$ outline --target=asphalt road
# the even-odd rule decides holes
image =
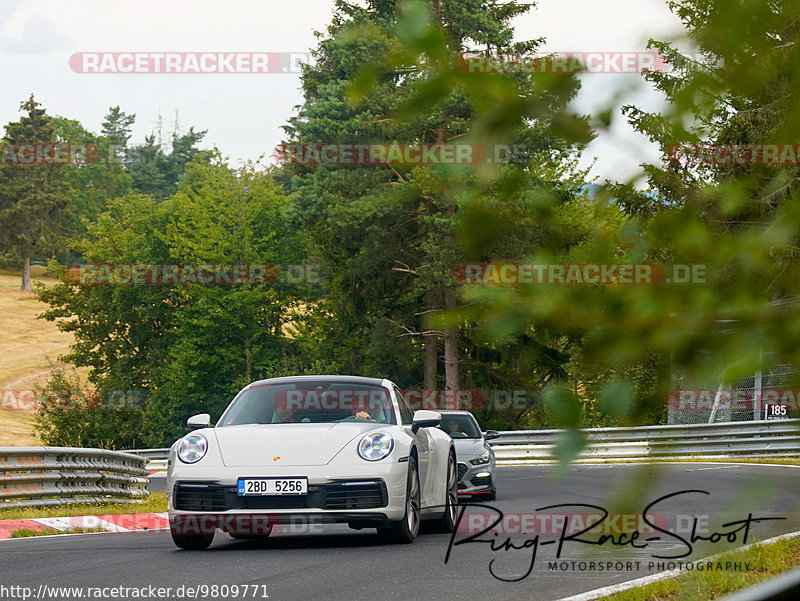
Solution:
[[[150,477],[150,482],[146,488],[151,492],[161,492],[165,491],[166,487],[166,472],[157,472]]]
[[[551,514],[569,514],[571,528],[596,509],[582,507],[542,508],[554,504],[593,504],[614,512],[639,515],[648,504],[666,495],[693,490],[661,501],[651,511],[653,522],[689,540],[693,517],[700,519],[698,534],[728,533],[740,527],[721,525],[753,517],[782,517],[787,519],[750,523],[748,542],[800,529],[800,467],[688,464],[578,466],[564,478],[557,478],[554,467],[499,468],[498,500],[489,504],[506,514],[505,533],[491,538],[498,548],[510,533],[513,545],[527,548],[493,551],[490,544],[468,543],[453,546],[448,564],[444,563],[451,535],[423,534],[411,545],[380,544],[373,530],[355,531],[339,525],[317,526],[322,532],[280,532],[263,542],[239,541],[219,534],[210,550],[199,552],[179,551],[168,534],[95,534],[0,541],[0,586],[30,587],[35,596],[41,584],[63,587],[172,587],[167,598],[180,599],[179,587],[239,585],[238,598],[302,601],[319,599],[329,601],[441,599],[454,600],[553,600],[663,570],[653,555],[678,555],[687,551],[689,546],[673,536],[650,530],[634,517],[626,541],[635,528],[643,531],[636,550],[627,545],[594,545],[565,540],[556,570],[549,569],[556,556],[562,521],[550,524]],[[696,543],[690,556],[679,561],[695,560],[742,543],[743,527],[733,543]],[[467,537],[470,522],[478,531],[484,517],[470,514],[495,514],[492,509],[468,505],[456,542]],[[493,578],[489,569],[505,580],[520,578],[529,570],[536,534],[531,530],[520,532],[516,518],[523,513],[539,531],[537,557],[528,576],[513,583]],[[624,526],[626,518],[607,518],[612,525]],[[64,593],[49,598],[78,598]],[[214,598],[201,590],[197,598]]]

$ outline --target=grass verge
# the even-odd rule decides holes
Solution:
[[[46,529],[40,530],[21,529],[12,531],[10,535],[11,538],[19,538],[65,534],[89,533],[96,532],[106,532],[106,530],[99,528],[75,528],[64,531],[60,531],[55,529],[47,528]]]
[[[747,561],[752,569],[748,571],[698,571],[684,572],[678,576],[649,584],[601,598],[597,601],[707,601],[716,599],[771,578],[796,567],[800,562],[800,540],[782,540],[768,544],[758,544],[748,549],[732,551],[714,560],[740,562],[743,567]]]
[[[59,507],[23,508],[0,508],[0,520],[13,519],[25,519],[49,517],[65,517],[89,515],[109,515],[147,513],[161,513],[167,511],[166,492],[153,492],[144,503],[115,503],[99,504],[95,503],[77,504]]]

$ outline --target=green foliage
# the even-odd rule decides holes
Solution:
[[[468,164],[285,165],[267,174],[251,165],[233,172],[218,153],[198,150],[204,131],[175,135],[168,155],[154,136],[122,153],[122,168],[67,171],[75,213],[88,218],[85,236],[74,247],[87,261],[105,263],[318,263],[326,277],[323,286],[78,286],[54,266],[63,283],[40,294],[52,307],[44,316],[77,336],[69,361],[90,367],[98,391],[128,390],[144,393],[130,420],[152,445],[164,444],[182,432],[182,421],[196,411],[218,412],[243,384],[260,377],[327,371],[392,377],[400,386],[530,391],[527,405],[501,411],[488,405],[477,417],[488,427],[568,427],[558,451],[563,462],[573,459],[584,444],[577,427],[662,422],[673,370],[685,372],[690,382],[728,382],[782,359],[797,364],[800,231],[797,164],[685,164],[668,159],[675,144],[793,144],[800,114],[793,104],[798,92],[800,1],[675,0],[668,3],[684,23],[695,55],[685,57],[669,42],[651,40],[650,47],[666,56],[670,70],[644,74],[669,103],[662,114],[627,105],[622,111],[637,130],[660,146],[665,160],[642,168],[646,179],[589,186],[577,159],[598,128],[609,127],[617,113],[608,106],[592,121],[570,108],[580,86],[576,76],[557,73],[465,73],[461,52],[506,53],[538,50],[543,40],[513,41],[512,18],[531,9],[527,4],[486,0],[426,2],[369,1],[364,6],[340,0],[302,78],[305,101],[286,127],[287,144],[476,144],[492,152],[496,145],[516,145],[513,162]],[[454,266],[467,262],[703,265],[706,280],[691,284],[619,285],[465,286],[454,275]],[[67,119],[56,122],[62,138],[126,147],[133,116],[113,107],[97,137]],[[424,362],[426,341],[436,340],[433,383]],[[75,424],[55,427],[74,437]],[[129,433],[112,444],[132,444]],[[96,441],[112,440],[98,430]]]
[[[40,297],[52,307],[42,317],[57,321],[62,330],[72,332],[76,341],[66,359],[77,366],[91,367],[90,380],[103,395],[122,390],[135,409],[126,419],[131,428],[120,429],[112,444],[128,447],[143,439],[147,445],[157,446],[169,443],[183,431],[185,419],[194,413],[209,411],[218,414],[244,384],[297,364],[295,344],[283,331],[298,297],[312,298],[311,291],[285,284],[197,285],[119,285],[83,283],[55,263],[51,268],[62,283],[39,291]],[[297,262],[304,254],[303,240],[286,227],[283,215],[286,201],[269,176],[252,166],[233,172],[217,156],[211,164],[198,160],[190,164],[177,194],[161,204],[138,194],[111,201],[107,210],[88,226],[87,235],[74,246],[91,264],[252,264],[280,266]],[[102,397],[99,406],[108,406]]]
[[[476,170],[469,211],[457,206],[458,238],[473,256],[492,261],[514,259],[492,247],[500,237],[497,223],[490,220],[487,234],[481,217],[498,213],[496,207],[519,207],[528,198],[527,212],[540,232],[533,244],[511,246],[534,263],[563,262],[705,264],[709,281],[692,285],[588,286],[474,286],[462,292],[470,310],[453,312],[441,322],[466,318],[495,342],[522,335],[542,336],[574,346],[569,362],[552,381],[588,383],[602,401],[595,407],[616,419],[639,419],[659,413],[653,402],[664,403],[668,384],[665,357],[672,357],[674,368],[687,370],[692,377],[728,382],[769,365],[765,350],[797,364],[798,354],[793,335],[799,328],[795,304],[769,302],[797,295],[796,256],[799,205],[794,200],[797,167],[769,165],[687,166],[670,164],[644,167],[652,191],[638,193],[632,182],[600,187],[594,196],[599,225],[575,239],[558,226],[566,220],[580,231],[581,220],[568,216],[575,207],[558,196],[558,186],[531,189],[529,180],[520,176],[503,186],[504,167],[484,166]],[[664,52],[674,70],[646,75],[671,101],[664,115],[649,114],[630,106],[625,110],[635,127],[667,149],[677,142],[790,143],[800,115],[793,106],[797,76],[797,2],[754,3],[687,0],[670,3],[688,26],[690,40],[699,46],[699,60],[687,60],[664,43],[652,42],[652,48]],[[440,34],[436,18],[423,18],[429,7],[421,2],[408,6],[399,48],[375,61],[386,72],[401,67],[424,76],[395,114],[409,123],[435,112],[434,107],[457,90],[471,108],[462,126],[481,139],[512,139],[522,120],[549,123],[551,135],[578,146],[590,137],[581,118],[559,103],[575,92],[569,77],[546,75],[518,76],[462,74],[451,59],[448,37]],[[560,424],[573,428],[580,424],[580,405],[565,386],[548,407]],[[562,458],[570,459],[581,445],[575,437],[565,442]],[[717,324],[723,317],[740,325],[723,334]],[[372,101],[370,88],[360,87],[356,98]],[[704,352],[715,357],[713,362],[699,360]]]
[[[140,431],[142,412],[142,407],[130,393],[122,395],[111,391],[99,392],[82,388],[79,376],[66,376],[62,370],[58,369],[53,371],[45,386],[36,388],[38,403],[34,427],[44,444],[50,446],[117,448],[124,446],[133,448],[140,447],[143,441]]]
[[[50,256],[62,247],[67,236],[70,219],[67,189],[62,166],[58,164],[47,164],[42,161],[26,164],[12,160],[6,161],[5,153],[8,148],[15,155],[22,145],[41,145],[55,142],[55,127],[52,119],[31,94],[29,99],[21,103],[20,110],[28,113],[17,121],[5,125],[4,150],[4,159],[0,167],[0,248],[10,252],[21,261],[36,256]]]
[[[77,121],[57,116],[54,120],[56,137],[59,141],[77,145],[81,144],[90,149],[89,153],[92,159],[88,164],[78,165],[66,165],[62,167],[70,199],[69,209],[72,216],[71,237],[76,237],[85,233],[87,222],[94,221],[105,208],[110,199],[126,196],[132,192],[132,179],[116,156],[111,138],[98,136],[87,130]]]
[[[300,296],[311,298],[311,291],[288,285],[280,279],[274,284],[219,286],[182,286],[175,289],[174,339],[163,366],[156,369],[153,397],[147,413],[147,431],[152,440],[170,440],[190,414],[207,411],[219,415],[237,391],[253,380],[268,377],[296,364],[297,346],[283,331]],[[196,162],[191,164],[177,194],[163,204],[170,219],[161,237],[173,263],[240,264],[274,266],[282,272],[281,266],[299,263],[304,255],[303,240],[286,227],[283,215],[287,201],[270,177],[249,166],[232,173],[218,157],[209,165]]]
[[[342,1],[316,52],[317,65],[304,68],[305,103],[287,127],[288,144],[411,144],[472,143],[494,156],[494,144],[520,145],[532,160],[528,166],[507,165],[489,180],[480,165],[288,165],[294,219],[313,239],[315,256],[330,275],[330,285],[307,334],[323,340],[318,357],[333,357],[346,373],[387,373],[406,388],[421,385],[424,333],[442,335],[450,330],[457,341],[460,388],[540,388],[558,369],[559,346],[564,344],[536,331],[495,343],[463,315],[450,321],[436,318],[462,304],[453,293],[456,287],[451,273],[455,264],[495,254],[509,260],[520,259],[543,238],[575,243],[573,233],[539,226],[537,208],[544,202],[565,203],[577,198],[585,176],[576,170],[574,158],[583,141],[565,136],[553,113],[561,115],[579,88],[574,78],[553,79],[551,88],[530,77],[487,78],[453,71],[460,52],[475,43],[502,50],[514,50],[509,19],[530,9],[513,1],[500,6],[488,1],[458,2],[444,0],[439,12],[431,13],[423,4],[371,3],[366,9]],[[492,124],[476,128],[475,119],[484,108],[511,97],[526,97],[551,110],[532,117],[513,108],[493,117],[507,127],[504,136],[494,137]]]
[[[196,158],[206,156],[197,146],[205,135],[206,130],[196,132],[192,126],[186,134],[173,133],[171,140],[171,152],[166,153],[154,133],[145,138],[145,144],[126,149],[123,160],[132,179],[134,190],[160,200],[164,200],[176,192],[187,165]]]
[[[122,149],[126,148],[131,135],[131,129],[135,121],[135,114],[127,114],[120,110],[120,106],[115,106],[110,108],[102,123],[101,130],[103,135],[108,141],[111,146],[116,149]]]

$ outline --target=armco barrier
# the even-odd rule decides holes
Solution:
[[[710,424],[651,426],[586,429],[579,431],[586,441],[586,445],[576,461],[665,459],[693,457],[763,457],[800,455],[800,419],[782,419],[782,420],[734,422]],[[500,436],[490,442],[499,464],[509,464],[554,461],[554,448],[565,430],[501,431]]]
[[[137,455],[150,460],[166,460],[169,452],[169,448],[155,448],[153,449],[145,449],[127,450],[123,452]]]
[[[137,455],[106,450],[58,447],[0,447],[0,508],[122,501],[139,502],[148,496],[146,459]]]
[[[154,449],[144,449],[130,450],[125,452],[138,455],[147,459],[147,467],[150,472],[157,472],[166,471],[168,467],[167,462],[170,448],[156,448]]]
[[[576,461],[664,459],[692,457],[763,457],[800,456],[800,419],[781,419],[768,421],[750,421],[706,424],[600,428],[579,430],[588,443]],[[554,448],[565,430],[549,430],[507,431],[499,432],[499,438],[490,441],[499,464],[555,461]],[[165,469],[169,448],[128,451],[151,459],[150,469]]]

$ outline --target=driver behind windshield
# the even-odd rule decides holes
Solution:
[[[357,420],[374,420],[375,409],[370,405],[369,401],[362,398],[357,397],[353,399],[352,412],[352,416]]]
[[[453,438],[468,438],[467,433],[463,432],[459,423],[458,420],[451,419],[446,423],[447,433]]]
[[[352,402],[351,417],[356,420],[375,421],[382,423],[389,423],[387,416],[387,412],[391,412],[391,403],[385,390],[371,390],[369,391],[355,391],[352,396]]]
[[[273,415],[273,423],[293,423],[296,421],[295,416],[295,411],[288,408],[287,397],[287,390],[278,390],[274,392],[273,403],[275,408],[275,412]]]

